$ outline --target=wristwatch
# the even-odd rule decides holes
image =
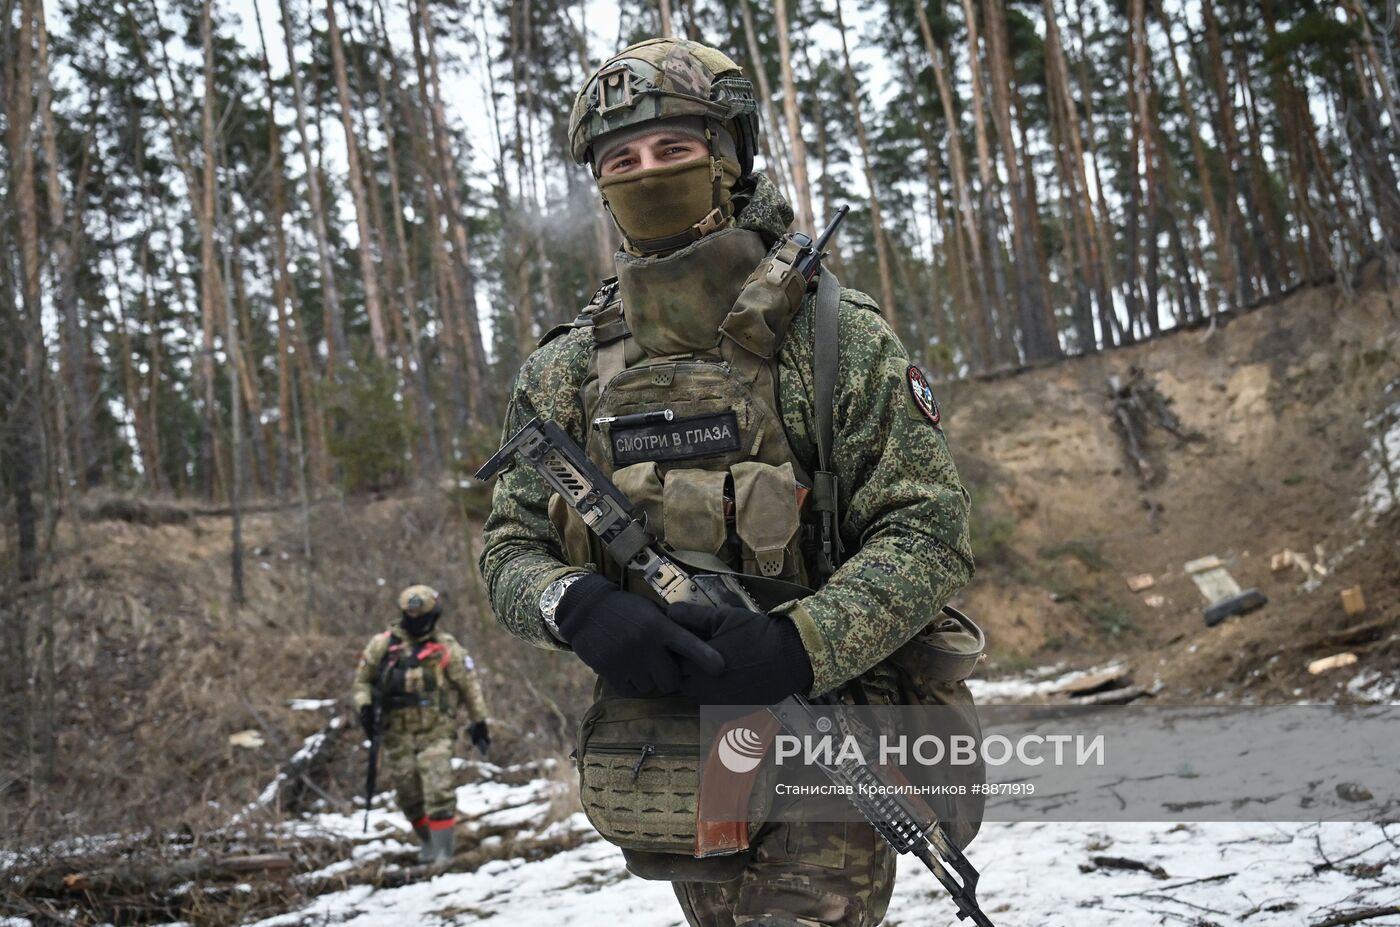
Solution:
[[[542,620],[550,634],[559,642],[567,644],[556,622],[556,612],[559,604],[566,590],[574,583],[581,579],[586,573],[571,573],[550,583],[541,595],[539,603],[539,609]]]

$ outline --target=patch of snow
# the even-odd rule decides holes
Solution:
[[[1372,521],[1390,511],[1400,500],[1400,398],[1365,423],[1367,430],[1374,435],[1364,455],[1368,465],[1368,482],[1362,496],[1362,503],[1357,515]],[[1386,385],[1385,395],[1393,395],[1400,391],[1400,380]]]
[[[1359,702],[1383,704],[1400,705],[1400,680],[1378,670],[1362,670],[1346,686],[1348,693]]]
[[[320,699],[304,698],[297,698],[288,700],[287,704],[291,711],[314,711],[329,708],[333,708],[337,703],[337,699],[333,698]]]
[[[515,828],[524,827],[534,824],[543,824],[550,812],[550,802],[544,801],[525,804],[511,808],[507,808],[480,816],[475,819],[477,823],[494,828]]]
[[[245,821],[250,814],[267,807],[276,799],[280,785],[287,777],[286,773],[279,771],[278,775],[266,786],[258,798],[234,815],[228,825],[235,826]],[[341,716],[330,718],[326,728],[305,738],[301,746],[288,762],[289,765],[296,764],[310,758],[320,749],[329,731],[339,729],[345,721]]]
[[[483,921],[498,915],[516,927],[556,927],[559,923],[639,927],[682,927],[684,922],[669,883],[640,880],[626,873],[620,851],[600,840],[595,840],[540,861],[494,860],[469,873],[448,873],[398,888],[375,891],[364,885],[322,896],[300,910],[257,922],[257,927],[290,927],[310,923],[343,925],[347,927],[398,927],[408,923],[427,927]]]
[[[1051,694],[1080,679],[1102,673],[1117,672],[1123,668],[1119,663],[1111,663],[1086,670],[1063,672],[1063,664],[1040,668],[1023,675],[990,680],[971,678],[966,681],[977,704],[991,704],[1011,702]]]
[[[1215,922],[1281,927],[1314,922],[1337,912],[1395,903],[1395,891],[1378,878],[1358,878],[1346,870],[1395,865],[1394,848],[1381,827],[1373,824],[1270,825],[1266,824],[1014,824],[986,824],[967,853],[980,872],[979,901],[996,924],[1113,924],[1117,927],[1156,927],[1164,923],[1194,923],[1205,914]],[[596,838],[541,861],[493,860],[474,872],[444,874],[403,887],[376,891],[361,885],[319,897],[303,908],[257,922],[255,927],[283,927],[311,923],[367,927],[393,927],[409,923],[433,927],[481,921],[501,915],[515,927],[550,927],[566,921],[579,927],[680,927],[685,924],[669,884],[630,877],[619,850]],[[931,874],[911,856],[899,860],[899,876],[886,925],[957,924],[953,907]],[[1079,867],[1101,853],[1161,866],[1170,877],[1159,881],[1147,873],[1105,869],[1083,872]],[[1372,922],[1393,927],[1396,917]]]
[[[986,823],[967,855],[980,872],[979,901],[998,927],[1022,925],[1145,927],[1203,922],[1269,927],[1314,923],[1340,912],[1396,903],[1397,835],[1374,823]],[[549,776],[513,784],[494,777],[523,771],[480,763],[481,779],[456,789],[458,811],[466,831],[503,827],[541,843],[576,844],[547,858],[492,859],[473,872],[447,872],[400,887],[380,889],[357,883],[312,899],[304,906],[254,923],[253,927],[291,927],[310,923],[350,927],[448,926],[500,918],[514,927],[617,927],[682,927],[684,920],[668,883],[642,880],[627,874],[621,852],[596,836],[582,811],[554,821],[551,812],[570,792],[565,782]],[[347,843],[347,857],[296,879],[302,885],[352,873],[373,860],[409,853],[416,844],[405,819],[389,805],[387,792],[370,811],[370,838],[362,835],[363,812],[308,815],[282,825],[288,838],[337,838]],[[894,927],[958,924],[954,908],[933,876],[912,856],[899,859],[899,878],[885,923]],[[1078,678],[1114,667],[1069,673],[1054,667],[1014,679],[981,683],[978,699],[1047,694]],[[1092,868],[1095,855],[1122,857],[1162,867],[1169,877],[1161,881],[1144,872]],[[1378,675],[1363,674],[1351,683],[1355,694],[1370,693],[1380,682]],[[1370,920],[1378,927],[1397,927],[1400,915]],[[481,840],[479,847],[500,847],[505,841],[495,834]],[[27,921],[12,918],[0,927],[29,927]],[[537,773],[558,764],[531,765]]]

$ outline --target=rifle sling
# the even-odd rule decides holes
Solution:
[[[834,405],[839,363],[839,338],[838,325],[840,290],[839,281],[830,270],[823,268],[819,274],[815,302],[814,351],[815,410],[817,429],[818,467],[814,475],[813,506],[821,521],[820,567],[825,574],[823,581],[839,567],[843,551],[839,531],[839,484],[834,468]]]

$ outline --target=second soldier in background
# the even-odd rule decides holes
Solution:
[[[379,702],[385,765],[398,804],[421,843],[420,862],[441,864],[450,860],[455,849],[456,800],[451,763],[457,727],[455,716],[458,706],[464,704],[471,722],[467,733],[483,755],[490,743],[485,702],[472,659],[452,635],[436,627],[442,612],[442,596],[429,586],[415,585],[403,590],[398,600],[400,616],[396,625],[375,636],[363,651],[355,678],[353,697],[365,733],[372,738],[375,703]]]

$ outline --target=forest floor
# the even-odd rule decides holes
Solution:
[[[388,497],[320,500],[311,509],[309,562],[295,505],[247,517],[247,604],[227,606],[228,519],[178,505],[91,499],[57,531],[51,584],[28,606],[32,622],[54,630],[52,706],[31,729],[29,755],[0,760],[0,872],[0,924],[128,922],[246,923],[285,912],[275,923],[468,923],[508,911],[518,923],[551,923],[584,905],[592,922],[678,924],[667,887],[625,877],[613,849],[591,837],[564,774],[572,724],[588,701],[591,680],[574,662],[521,645],[500,631],[486,610],[474,565],[482,492],[469,482]],[[1109,665],[1160,703],[1400,702],[1400,311],[1375,289],[1347,296],[1321,287],[1204,329],[994,380],[935,385],[954,455],[974,497],[978,575],[958,602],[988,630],[991,657],[979,672],[979,699],[1054,699],[1066,673]],[[988,824],[972,849],[997,924],[1317,923],[1335,911],[1396,902],[1397,834],[1372,825],[1132,825]],[[451,872],[407,886],[405,833],[388,810],[374,812],[371,837],[361,838],[352,800],[363,786],[363,751],[340,734],[348,685],[360,647],[391,615],[394,591],[419,580],[450,590],[447,626],[473,650],[492,704],[495,767],[462,763],[463,846]],[[277,883],[183,879],[155,892],[105,894],[62,877],[123,865],[253,852],[294,860]],[[1264,608],[1208,628],[1187,562],[1210,556],[1270,600]],[[888,923],[948,922],[930,878],[906,868]],[[1135,396],[1169,415],[1132,417],[1137,457],[1130,456],[1107,382],[1137,383]],[[1140,872],[1079,872],[1077,864],[1102,851],[1161,864],[1168,882]],[[299,744],[319,736],[314,765],[287,767]],[[1307,664],[1343,652],[1356,662],[1314,675]],[[1368,608],[1347,616],[1340,593],[1360,586]],[[1153,585],[1134,593],[1127,580],[1145,573]],[[1287,550],[1299,555],[1277,571],[1270,562]],[[268,791],[280,768],[292,777]]]

